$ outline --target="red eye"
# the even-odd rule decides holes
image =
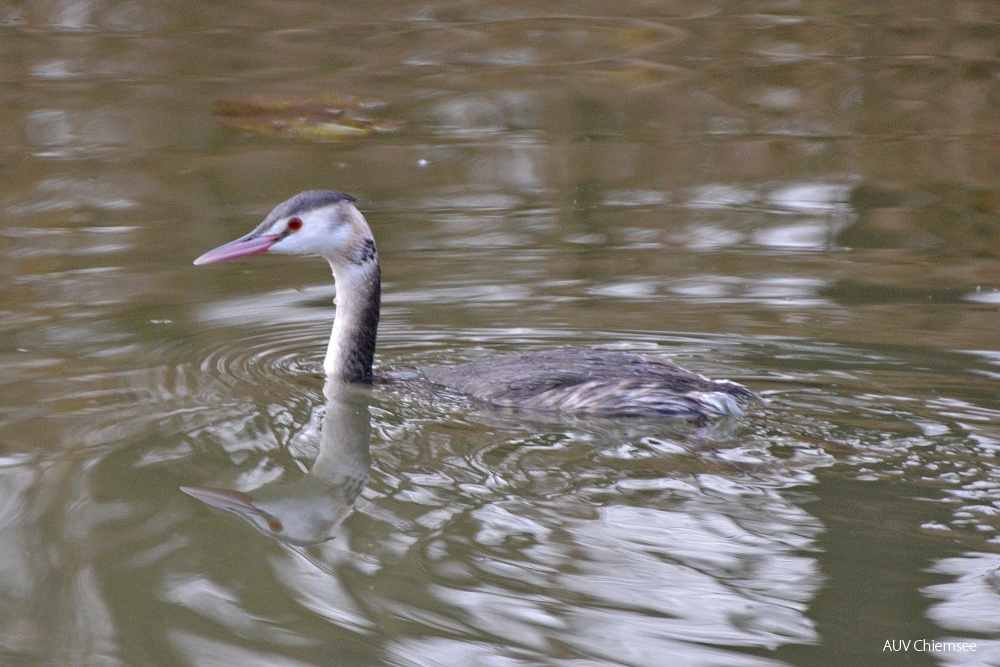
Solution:
[[[291,231],[297,231],[301,229],[303,225],[303,223],[301,219],[297,217],[293,217],[287,221],[287,229]]]

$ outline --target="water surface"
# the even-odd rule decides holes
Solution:
[[[638,5],[449,3],[172,3],[138,2],[43,2],[0,8],[0,278],[0,663],[21,665],[696,665],[999,664],[1000,288],[997,149],[998,15],[989,3],[642,3]],[[673,359],[694,370],[743,382],[763,396],[744,419],[703,426],[667,421],[556,418],[496,411],[414,381],[412,372],[514,350],[604,344]],[[362,391],[352,412],[324,393],[321,361],[332,315],[330,269],[315,259],[264,256],[218,266],[193,268],[193,257],[254,227],[272,206],[302,189],[336,188],[356,195],[378,238],[385,277],[378,372],[402,378]],[[303,98],[331,90],[384,100],[380,115],[406,124],[399,132],[331,144],[262,137],[212,123],[213,101],[252,94]],[[268,495],[316,518],[313,545],[289,544],[289,518],[254,526],[180,492],[184,485]],[[887,640],[975,642],[973,651],[885,651]],[[343,442],[367,443],[370,460],[344,454]]]

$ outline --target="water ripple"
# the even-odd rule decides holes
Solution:
[[[322,343],[317,343],[316,331],[291,324],[275,326],[253,334],[245,334],[236,340],[225,338],[210,342],[199,350],[199,368],[208,375],[243,382],[289,382],[289,378],[308,376],[313,377],[322,376]]]

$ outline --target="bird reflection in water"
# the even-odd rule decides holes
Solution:
[[[249,492],[210,487],[181,487],[182,491],[212,506],[236,513],[263,533],[283,542],[299,546],[308,546],[328,541],[334,537],[338,526],[349,513],[357,497],[368,480],[370,464],[370,387],[328,380],[324,388],[327,404],[320,431],[320,451],[311,469],[300,479],[292,483],[271,482]]]

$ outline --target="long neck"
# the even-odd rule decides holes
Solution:
[[[331,262],[336,284],[336,312],[329,345],[324,363],[324,368],[329,378],[350,382],[369,382],[372,378],[372,369],[380,311],[381,273],[376,255],[360,263],[341,265]]]

